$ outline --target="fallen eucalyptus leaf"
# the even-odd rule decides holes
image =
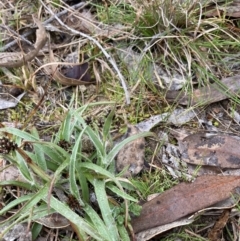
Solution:
[[[218,219],[213,226],[208,234],[208,239],[211,241],[216,241],[221,240],[221,236],[222,236],[223,229],[226,225],[228,220],[229,220],[231,210],[230,212],[229,208],[228,210],[224,210],[220,217]]]
[[[207,86],[202,87],[193,91],[193,92],[190,96],[188,93],[184,93],[180,91],[168,91],[166,94],[166,99],[170,102],[174,102],[182,105],[186,105],[209,104],[229,98],[237,94],[240,88],[240,75],[235,75],[237,76],[234,76],[222,79],[219,83],[214,83]]]
[[[229,17],[238,18],[240,17],[240,4],[238,0],[234,0],[232,1],[222,1],[224,2],[218,1],[214,2],[214,5],[212,6],[207,7],[203,13],[204,16],[209,17],[218,17],[222,15],[223,16]]]
[[[193,222],[197,216],[208,211],[217,210],[227,209],[232,208],[237,205],[237,204],[239,200],[240,188],[236,188],[236,194],[222,201],[217,203],[213,206],[203,209],[192,215],[188,217],[180,219],[177,221],[172,222],[168,224],[163,225],[153,228],[145,230],[136,234],[136,237],[137,241],[144,241],[148,240],[153,237],[169,230],[176,227],[187,225]]]
[[[89,64],[86,62],[76,65],[72,66],[74,67],[69,67],[65,69],[65,71],[64,75],[68,78],[75,79],[79,81],[80,80],[86,82],[90,82],[92,81],[91,76],[89,72]],[[85,61],[89,58],[85,55],[84,58]]]
[[[188,163],[199,165],[204,165],[217,167],[221,168],[240,168],[240,155],[239,142],[239,138],[227,135],[222,134],[210,133],[197,133],[188,136],[183,139],[183,141],[179,141],[179,144],[182,157],[182,160]]]
[[[193,183],[181,183],[159,195],[159,196],[146,203],[142,207],[141,215],[132,219],[132,224],[134,233],[138,233],[151,228],[170,223],[207,207],[214,205],[214,204],[230,197],[234,192],[236,188],[240,186],[240,176],[202,176],[197,178]]]

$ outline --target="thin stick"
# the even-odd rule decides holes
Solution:
[[[44,7],[48,10],[59,23],[59,24],[67,29],[72,33],[76,35],[79,35],[90,40],[91,41],[100,49],[107,59],[111,64],[117,73],[121,82],[123,88],[125,93],[126,103],[129,104],[130,104],[130,97],[125,81],[123,76],[119,70],[115,61],[107,52],[97,40],[90,36],[86,34],[79,31],[73,29],[69,27],[62,22],[57,15],[55,15],[51,9],[47,7],[43,1],[41,0],[40,1]]]

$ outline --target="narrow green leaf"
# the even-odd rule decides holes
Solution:
[[[80,163],[79,166],[81,168],[86,168],[93,172],[97,175],[102,175],[111,179],[114,180],[116,179],[114,175],[105,169],[93,163],[88,163],[84,162],[86,163]]]
[[[73,111],[68,111],[68,112],[63,123],[60,128],[59,135],[60,133],[59,138],[60,139],[56,141],[63,140],[70,141],[71,137],[72,134],[76,124],[78,120],[76,118],[72,118],[73,114]]]
[[[124,225],[119,225],[117,226],[118,228],[121,239],[122,240],[126,241],[130,241],[129,233],[127,231]]]
[[[37,160],[33,159],[37,157],[32,153],[28,153],[24,151],[21,150],[17,151],[17,157],[19,164],[18,163],[20,172],[24,168],[25,168],[24,171],[28,172],[29,168],[31,168],[34,173],[47,182],[50,180],[50,176],[35,163],[36,161]],[[26,163],[26,158],[30,158],[31,160]],[[35,181],[33,178],[33,182]],[[24,167],[26,166],[27,168]],[[36,186],[36,183],[35,184]]]
[[[79,188],[77,184],[76,177],[76,162],[79,161],[77,158],[79,150],[81,149],[81,145],[82,137],[84,133],[85,129],[84,128],[78,137],[75,143],[74,147],[72,151],[72,154],[70,158],[69,169],[69,173],[70,189],[71,193],[79,200],[80,204],[80,205],[84,206],[84,204],[81,198],[80,199]],[[81,157],[79,154],[79,158]]]
[[[1,181],[0,184],[0,186],[14,186],[23,188],[27,190],[31,190],[32,191],[36,189],[37,188],[33,185],[26,182],[25,184],[25,182],[15,181]]]
[[[100,208],[102,216],[109,233],[109,238],[113,241],[119,240],[119,236],[118,231],[115,220],[114,219],[112,215],[112,212],[110,207],[109,204],[105,188],[105,182],[101,180],[94,179],[93,182],[95,193],[97,198],[98,204]]]
[[[49,142],[41,142],[42,148],[45,154],[51,158],[55,163],[61,164],[65,159],[69,157],[69,153],[59,146],[57,144]]]
[[[87,126],[85,131],[88,136],[92,142],[101,158],[101,157],[105,156],[105,149],[102,141],[96,134],[89,126]]]
[[[11,127],[7,127],[5,128],[0,128],[0,131],[6,132],[12,134],[21,138],[25,140],[26,141],[39,141],[39,139],[35,137],[35,136],[28,133],[24,131],[22,131],[16,128]]]
[[[121,197],[128,200],[135,202],[138,202],[138,200],[134,198],[118,188],[112,184],[110,183],[106,183],[106,187],[116,194],[120,197]]]
[[[18,205],[21,204],[22,204],[32,198],[34,194],[27,194],[29,195],[25,195],[18,198],[14,200],[9,203],[3,208],[0,211],[0,215],[2,215],[6,212]]]
[[[16,157],[14,158],[8,154],[7,155],[3,155],[4,159],[8,160],[11,163],[17,166],[18,168],[18,169],[22,175],[26,180],[32,184],[34,183],[34,181],[25,162],[25,161],[22,157],[17,151],[16,153]]]
[[[82,194],[82,198],[84,202],[85,203],[89,203],[89,188],[87,180],[85,175],[82,174],[84,173],[81,173],[79,165],[78,165],[76,170],[77,172],[77,177],[79,181],[81,189]]]
[[[27,179],[30,183],[34,183],[35,182],[30,172],[29,173],[29,169],[26,162],[25,163],[25,159],[17,152],[16,153],[16,157],[18,164],[19,171],[20,171],[24,178],[26,178],[26,181]]]
[[[35,159],[36,164],[44,171],[47,171],[47,166],[45,157],[45,153],[43,151],[42,145],[40,144],[33,144],[34,148],[34,153],[36,158]]]
[[[41,231],[43,227],[44,226],[38,223],[33,223],[31,230],[32,234],[32,240],[36,240]]]
[[[101,241],[105,240],[105,238],[100,236],[98,232],[96,232],[95,228],[90,225],[82,218],[74,212],[67,206],[54,197],[52,195],[51,199],[50,204],[51,207],[66,218],[71,222],[74,223],[79,230],[79,234],[80,232],[84,237],[85,239],[83,240],[87,240],[87,236],[83,233],[86,233],[96,240],[100,240]],[[45,198],[44,199],[47,203],[47,198]]]
[[[103,238],[104,236],[106,241],[107,240],[111,241],[111,238],[110,240],[108,230],[103,221],[100,217],[98,213],[96,213],[96,212],[90,205],[86,205],[86,208],[85,206],[84,210],[88,216],[91,220],[91,221],[98,232]]]
[[[69,166],[69,164],[70,160],[68,159],[66,159],[57,169],[55,172],[53,177],[52,180],[54,180],[54,183],[58,183],[57,182],[61,176],[62,171],[67,167]],[[52,184],[53,186],[53,183]]]
[[[5,221],[7,221],[7,223],[13,222],[12,221],[22,217],[26,217],[29,216],[29,210],[30,210],[38,204],[43,198],[47,197],[49,186],[49,184],[45,184],[45,186],[44,186],[25,203],[18,211]],[[2,222],[1,224],[0,222],[0,227],[4,225],[5,223],[6,222]]]

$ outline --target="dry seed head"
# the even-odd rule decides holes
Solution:
[[[15,150],[17,148],[17,144],[15,143],[14,143],[7,138],[6,137],[2,137],[1,139],[0,137],[0,153],[4,154],[8,154],[11,151]]]

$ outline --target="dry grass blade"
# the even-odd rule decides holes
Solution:
[[[35,57],[45,44],[47,40],[47,37],[45,29],[40,21],[33,16],[33,19],[36,24],[37,24],[38,28],[37,32],[36,33],[37,37],[34,50],[25,55],[22,53],[21,52],[17,53],[13,53],[12,55],[8,53],[0,53],[0,63],[0,67],[4,67],[11,68],[20,67],[24,65],[26,63],[30,61],[35,58]],[[8,61],[6,62],[2,62],[1,60],[5,60],[6,54],[8,57]]]

